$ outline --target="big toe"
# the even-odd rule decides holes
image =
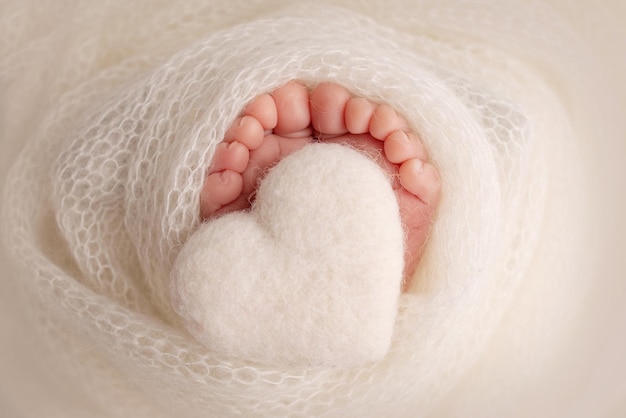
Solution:
[[[274,134],[286,137],[296,136],[297,137],[311,135],[310,125],[311,119],[309,105],[309,93],[307,88],[302,84],[295,82],[291,82],[271,93],[271,95],[275,102],[277,111],[277,121],[274,130]]]
[[[321,83],[311,92],[310,99],[311,122],[314,130],[322,136],[342,135],[348,132],[344,117],[346,106],[351,97],[350,93],[344,88],[336,84],[326,83]]]

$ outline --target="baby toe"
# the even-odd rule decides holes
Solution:
[[[386,104],[379,104],[373,112],[369,126],[369,133],[375,138],[382,141],[393,132],[399,130],[407,130],[407,125],[403,118],[397,115],[396,111],[390,106]]]
[[[225,142],[218,144],[214,155],[212,164],[209,170],[209,174],[225,170],[229,170],[241,173],[246,169],[249,159],[249,149],[243,144],[237,141],[229,143]]]
[[[432,164],[413,158],[402,163],[399,169],[399,179],[402,186],[409,192],[417,197],[428,206],[435,206],[438,202],[441,187],[440,178],[437,170]]]
[[[311,122],[314,130],[322,135],[341,135],[348,132],[344,118],[344,114],[347,102],[351,99],[350,93],[344,88],[338,85],[330,83],[321,83],[311,92],[310,99],[310,104]]]
[[[364,98],[353,98],[348,101],[346,105],[344,118],[347,130],[352,134],[364,134],[369,132],[369,125],[373,113],[376,108],[375,104]]]
[[[272,96],[266,93],[254,99],[245,109],[244,114],[256,118],[261,124],[265,131],[269,131],[276,128],[278,118],[276,104]]]
[[[291,82],[274,91],[271,95],[276,104],[277,114],[277,122],[274,131],[275,134],[287,137],[305,135],[311,133],[310,124],[309,94],[307,88],[303,85],[296,82]]]
[[[201,214],[202,218],[208,218],[216,212],[220,208],[234,201],[241,195],[243,188],[243,179],[241,174],[230,170],[223,171],[214,173],[207,176],[201,195],[201,200],[200,204]]]
[[[252,116],[247,115],[237,119],[225,135],[224,140],[226,142],[230,142],[237,141],[245,145],[248,149],[252,150],[258,148],[262,143],[264,136],[264,130],[263,126],[259,120]]]
[[[385,155],[389,161],[396,164],[400,164],[412,158],[417,158],[423,161],[427,159],[425,148],[419,140],[416,135],[402,131],[394,131],[384,140],[384,149]]]

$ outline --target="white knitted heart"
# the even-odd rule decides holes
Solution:
[[[356,150],[336,144],[312,144],[282,160],[266,175],[259,188],[251,211],[232,213],[202,224],[185,245],[178,256],[171,273],[172,303],[190,332],[212,351],[245,360],[274,365],[293,365],[350,366],[380,359],[387,352],[392,336],[401,284],[403,265],[403,234],[397,202],[388,178],[376,164]]]

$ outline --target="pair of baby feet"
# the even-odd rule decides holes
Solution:
[[[274,91],[257,97],[245,109],[242,116],[234,122],[217,148],[200,196],[201,218],[206,219],[249,208],[259,182],[267,171],[281,159],[315,141],[339,143],[361,150],[375,160],[389,175],[398,200],[405,236],[405,278],[409,277],[415,269],[423,251],[440,195],[441,184],[437,169],[428,162],[427,152],[418,137],[409,130],[406,120],[397,114],[391,106],[372,102],[364,98],[354,97],[344,88],[335,84],[323,83],[310,90],[302,84],[293,81]]]

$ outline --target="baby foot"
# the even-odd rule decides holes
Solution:
[[[325,141],[341,143],[363,151],[376,161],[390,176],[397,197],[406,238],[405,245],[405,279],[414,272],[424,248],[438,201],[441,187],[438,171],[428,160],[426,149],[417,136],[409,131],[407,122],[388,104],[377,104],[362,98],[351,97],[350,93],[344,88],[334,84],[323,83],[317,86],[311,93],[311,115],[312,125],[318,136]]]
[[[258,184],[265,172],[284,157],[313,141],[309,105],[309,93],[306,87],[295,82],[291,82],[269,94],[262,94],[246,107],[244,114],[235,121],[225,135],[224,141],[218,145],[201,194],[201,217],[205,219],[234,211],[248,208]]]
[[[440,194],[440,180],[436,168],[428,162],[426,150],[417,136],[409,131],[407,122],[388,105],[375,103],[363,98],[355,98],[343,87],[328,83],[319,84],[309,93],[306,87],[296,82],[291,82],[269,94],[260,95],[245,109],[244,115],[236,120],[217,149],[201,194],[201,216],[205,219],[249,207],[258,183],[268,169],[289,154],[298,150],[314,140],[344,144],[362,151],[374,159],[390,176],[398,201],[406,236],[405,249],[405,279],[412,274],[420,260]]]

